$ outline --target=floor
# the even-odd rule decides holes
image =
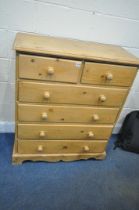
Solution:
[[[110,141],[107,150],[107,159],[102,161],[91,160],[66,163],[62,162],[56,163],[47,163],[39,162],[37,163],[27,162],[21,165],[15,166],[11,166],[11,158],[14,134],[0,134],[0,210],[139,210],[139,155],[124,151],[118,148],[113,151],[113,143],[117,136],[113,136]]]

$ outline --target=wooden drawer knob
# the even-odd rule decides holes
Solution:
[[[44,131],[40,131],[40,137],[45,137],[45,132]]]
[[[111,81],[113,79],[113,75],[111,73],[107,73],[105,76],[106,80]]]
[[[48,116],[46,112],[43,112],[42,115],[42,119],[45,120],[49,117]]]
[[[42,152],[43,150],[43,146],[41,145],[39,145],[37,149],[39,151],[37,152]]]
[[[100,94],[99,99],[101,102],[105,102],[106,100],[106,96],[105,95],[101,95]]]
[[[96,121],[100,120],[99,119],[99,116],[96,114],[93,115],[93,120]]]
[[[45,99],[49,99],[50,97],[50,93],[47,91],[44,92],[44,97]]]
[[[95,137],[94,136],[94,133],[91,131],[88,132],[88,137],[91,138]]]
[[[52,67],[48,67],[47,74],[49,75],[53,75],[54,73],[54,68]]]
[[[90,146],[85,145],[83,148],[84,151],[87,152],[90,150],[89,147]]]

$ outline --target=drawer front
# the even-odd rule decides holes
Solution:
[[[115,122],[119,109],[117,108],[98,108],[92,107],[71,106],[65,105],[67,106],[53,105],[42,105],[22,104],[18,104],[18,120],[21,122],[67,122],[81,123],[100,124],[112,124]]]
[[[76,61],[60,59],[43,57],[35,56],[24,55],[20,55],[19,58],[19,78],[36,79],[41,80],[52,81],[56,81],[67,82],[76,83],[79,79],[79,75],[81,68],[81,63],[80,61]]]
[[[105,64],[96,63],[86,62],[85,65],[81,81],[82,83],[98,85],[104,85],[124,86],[130,86],[136,74],[136,67],[124,66],[117,65]]]
[[[46,141],[44,140],[31,140],[29,141],[25,140],[21,140],[19,141],[18,142],[18,153],[23,154],[67,154],[71,153],[72,154],[76,153],[80,154],[85,153],[100,153],[104,152],[107,144],[107,141],[103,140],[99,141],[91,141],[87,140],[83,141],[77,140],[78,141],[70,140],[65,141],[61,140]]]
[[[18,138],[21,139],[61,139],[62,140],[67,139],[106,139],[110,136],[113,126],[109,125],[89,125],[69,124],[25,124],[18,124]]]
[[[48,104],[49,103],[54,103],[61,104],[59,103],[70,104],[84,104],[88,105],[107,106],[114,106],[114,107],[122,105],[123,101],[124,100],[127,93],[127,89],[111,88],[103,88],[86,86],[74,85],[51,84],[39,83],[20,81],[19,84],[19,101],[22,102],[36,102]]]

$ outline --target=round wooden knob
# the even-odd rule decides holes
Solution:
[[[43,112],[42,115],[42,119],[45,120],[49,117],[48,116],[46,112]]]
[[[45,137],[45,132],[44,131],[40,131],[40,137]]]
[[[94,133],[91,131],[88,132],[88,137],[91,138],[95,137],[94,136]]]
[[[41,145],[39,145],[37,149],[39,151],[37,152],[42,152],[43,150],[43,146]]]
[[[105,102],[106,100],[106,96],[105,95],[101,95],[100,94],[99,99],[101,102]]]
[[[100,120],[99,119],[99,118],[98,114],[94,114],[93,116],[93,120],[96,121]]]
[[[49,75],[53,75],[54,73],[54,68],[52,67],[48,67],[47,74]]]
[[[87,152],[91,149],[88,148],[90,147],[86,145],[86,146],[83,147],[83,149],[86,153]]]
[[[47,91],[44,92],[44,97],[45,99],[49,99],[50,97],[50,93]]]
[[[105,77],[107,81],[108,79],[109,81],[113,79],[113,75],[111,73],[107,73]]]

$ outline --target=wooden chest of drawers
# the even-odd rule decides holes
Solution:
[[[67,161],[92,158],[99,159],[104,159],[106,154],[105,150],[117,118],[131,86],[136,74],[139,63],[138,59],[121,48],[116,46],[99,44],[68,39],[22,34],[18,33],[15,41],[16,57],[16,126],[15,141],[13,155],[13,163],[21,163],[26,160],[41,161]]]

